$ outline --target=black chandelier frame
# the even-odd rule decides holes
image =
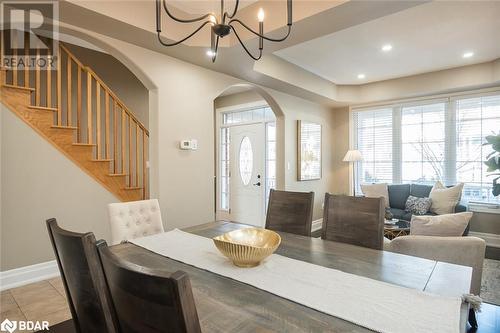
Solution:
[[[194,18],[186,19],[179,18],[173,15],[169,9],[166,0],[156,0],[156,29],[159,42],[164,46],[168,47],[178,45],[189,39],[195,35],[207,25],[211,24],[211,56],[212,62],[216,61],[219,44],[219,39],[229,35],[232,31],[247,54],[253,59],[257,61],[262,57],[264,40],[272,42],[281,42],[287,39],[291,33],[292,21],[292,0],[287,0],[287,32],[283,37],[277,38],[272,38],[264,35],[263,19],[259,19],[259,32],[255,31],[246,24],[236,17],[239,5],[239,0],[236,0],[234,7],[231,13],[225,11],[225,5],[224,0],[221,0],[220,13],[219,19],[212,13],[208,13],[202,16]],[[162,11],[162,7],[168,16],[173,20],[180,23],[187,24],[198,22],[203,22],[193,32],[178,41],[170,42],[163,40],[161,35],[162,29],[161,25]],[[258,54],[254,55],[243,42],[234,25],[237,24],[245,29],[259,38],[259,43]]]

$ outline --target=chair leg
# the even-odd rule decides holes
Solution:
[[[472,308],[469,309],[468,321],[472,328],[478,328],[478,326],[476,318],[475,310]]]

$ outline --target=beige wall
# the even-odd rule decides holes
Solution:
[[[350,107],[335,108],[332,113],[333,117],[333,135],[332,146],[334,147],[332,171],[333,175],[332,193],[337,194],[349,194],[352,187],[352,169],[349,163],[343,162],[342,160],[345,154],[349,149],[349,134],[350,126],[349,122],[350,118]]]
[[[2,207],[0,219],[1,239],[1,271],[48,261],[54,259],[45,224],[46,219],[56,217],[62,226],[71,230],[82,232],[92,230],[98,238],[109,239],[109,231],[106,206],[117,199],[56,149],[8,109],[1,105],[1,191]]]
[[[212,221],[215,217],[214,162],[214,99],[230,86],[244,82],[228,76],[180,61],[158,53],[106,37],[100,36],[110,46],[109,50],[147,84],[149,91],[149,110],[152,196],[159,199],[166,229],[179,228]],[[57,216],[65,228],[81,231],[94,231],[97,237],[110,238],[106,216],[106,204],[117,200],[81,171],[9,112],[3,110],[3,117],[10,122],[2,124],[2,208],[2,270],[47,261],[53,258],[44,223],[45,218]],[[331,180],[332,152],[331,114],[329,109],[296,97],[264,88],[266,93],[279,105],[284,114],[285,128],[285,159],[290,166],[285,175],[287,189],[316,192],[315,218],[321,217],[321,205],[324,192],[328,191]],[[323,177],[322,181],[296,182],[296,119],[320,122],[323,126]],[[179,139],[198,138],[198,151],[183,151],[178,148]],[[17,154],[24,151],[31,154]]]
[[[333,139],[333,118],[331,109],[285,94],[274,92],[273,97],[278,100],[280,105],[285,113],[285,189],[295,191],[311,191],[315,192],[315,202],[314,206],[313,219],[320,219],[323,215],[322,207],[325,192],[332,192],[333,176],[332,168],[334,161],[334,152],[337,148],[332,145]],[[307,181],[297,181],[297,120],[301,120],[315,122],[322,125],[322,178],[319,180]],[[240,105],[259,101],[263,99],[259,94],[253,91],[246,92],[229,95],[217,98],[215,104],[215,108],[220,108]]]
[[[148,106],[149,102],[148,90],[129,69],[116,59],[108,54],[85,48],[71,44],[65,43],[69,50],[85,65],[93,69],[97,74],[126,105],[139,120],[148,128],[149,124]],[[75,81],[75,74],[73,78]]]
[[[331,109],[325,107],[321,107],[313,103],[288,95],[277,93],[276,96],[279,100],[282,107],[286,111],[285,128],[285,166],[286,170],[285,179],[285,189],[295,191],[311,191],[315,192],[313,220],[322,218],[323,214],[322,206],[324,199],[325,192],[331,192],[332,175],[333,153],[334,147],[332,147],[333,134],[332,129],[332,113]],[[297,181],[297,121],[300,120],[314,122],[322,125],[322,178],[319,180],[303,181]]]
[[[167,228],[183,227],[213,220],[215,203],[214,178],[214,123],[213,100],[228,87],[242,82],[234,78],[182,62],[178,60],[115,40],[105,39],[119,50],[126,50],[128,55],[153,82],[158,89],[159,113],[150,115],[150,123],[158,126],[157,139],[152,141],[152,145],[158,144],[158,197],[163,210]],[[285,164],[291,166],[285,170],[285,188],[293,190],[316,191],[317,198],[314,217],[321,218],[321,206],[323,194],[329,189],[331,173],[331,156],[329,144],[331,137],[331,114],[329,109],[314,103],[269,89],[265,89],[280,106],[285,116]],[[323,171],[325,175],[321,181],[296,182],[296,123],[298,119],[320,122],[324,129]],[[187,138],[198,139],[198,151],[182,151],[178,149],[178,141]]]
[[[252,90],[238,93],[217,97],[214,102],[214,107],[217,109],[236,106],[244,104],[253,103],[261,101],[266,104],[268,104],[264,100],[262,96],[261,96],[256,92]]]
[[[470,230],[474,232],[487,233],[497,234],[500,235],[500,214],[482,213],[474,212],[473,216],[470,223]]]

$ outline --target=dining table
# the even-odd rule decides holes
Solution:
[[[190,279],[201,327],[203,332],[368,332],[371,331],[355,324],[321,312],[246,284],[160,255],[131,243],[124,243],[109,247],[120,258],[147,268],[162,269],[172,272],[180,270],[186,272]],[[287,257],[400,286],[443,296],[459,297],[469,293],[472,271],[470,267],[463,266],[384,251],[282,232],[278,232],[281,237],[281,244],[275,253]],[[232,231],[252,226],[229,221],[216,221],[181,229],[184,231],[204,237],[211,238]],[[465,333],[469,307],[467,303],[462,303],[460,317],[460,330]],[[396,316],[392,320],[406,320]],[[331,302],[343,302],[333,298]]]

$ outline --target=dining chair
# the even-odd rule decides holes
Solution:
[[[322,239],[346,243],[375,249],[382,250],[383,246],[384,222],[385,206],[383,198],[377,198],[357,197],[341,195],[332,195],[326,192],[325,196],[322,235]]]
[[[270,192],[265,228],[270,230],[279,231],[307,236],[311,237],[312,219],[314,200],[314,192],[298,192],[282,191],[271,189]]]
[[[95,244],[96,240],[93,233],[78,233],[65,230],[59,227],[55,218],[51,218],[46,221],[48,231],[59,269],[76,331],[81,333],[92,332],[106,332],[111,333],[118,332],[114,314],[110,302],[109,294]]]
[[[110,251],[105,241],[98,241],[97,246],[103,269],[110,291],[111,297],[117,316],[120,332],[126,333],[131,332],[163,332],[194,333],[201,332],[200,325],[189,278],[185,272],[179,271],[172,273],[162,270],[152,269],[137,265],[119,258]]]
[[[111,228],[111,243],[114,245],[128,240],[164,232],[164,231],[158,199],[145,200],[119,203],[112,203],[108,205],[109,220]]]

